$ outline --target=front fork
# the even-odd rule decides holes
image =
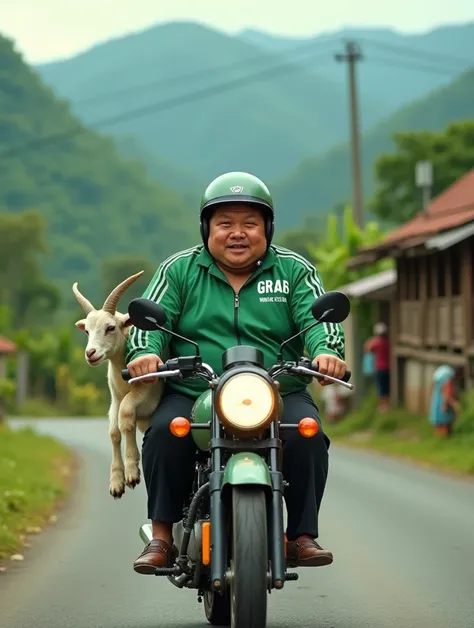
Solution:
[[[226,533],[226,520],[225,505],[222,499],[222,488],[224,475],[222,450],[219,446],[211,449],[211,471],[209,479],[210,504],[211,526],[211,582],[212,588],[219,591],[223,591],[225,587],[225,577],[227,552]],[[212,404],[211,440],[211,448],[213,442],[221,438],[223,431],[222,426],[215,416],[214,411],[214,398]]]
[[[279,450],[277,447],[270,447],[270,474],[272,482],[272,488],[269,517],[269,530],[270,548],[269,546],[272,567],[271,572],[271,578],[272,588],[281,589],[284,587],[286,566],[285,563],[285,546],[283,509],[284,489],[283,475],[280,469]],[[275,423],[271,423],[270,438],[273,439],[277,438],[277,429]]]
[[[271,493],[268,501],[269,553],[271,564],[271,588],[282,589],[284,585],[286,568],[284,545],[285,547],[283,509],[284,487],[283,477],[280,468],[279,454],[280,450],[277,444],[278,432],[276,424],[272,423],[270,427],[270,438],[273,444],[269,449],[269,470],[271,481]],[[222,450],[216,446],[212,451],[212,470],[209,480],[211,525],[211,581],[213,589],[223,591],[225,587],[225,580],[227,556],[227,529],[226,504],[222,498],[222,491],[224,476],[224,472],[222,468]],[[221,437],[222,430],[220,422],[213,421],[211,441]]]

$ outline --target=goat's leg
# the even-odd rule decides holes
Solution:
[[[119,418],[118,420],[119,404],[112,400],[109,412],[109,434],[112,444],[112,461],[110,469],[110,478],[109,493],[116,499],[121,498],[125,491],[125,473],[124,464],[121,451],[121,433],[119,427]]]
[[[119,413],[119,427],[121,432],[125,438],[125,481],[127,486],[134,489],[140,482],[141,478],[139,462],[140,462],[140,453],[136,441],[136,408],[140,400],[138,394],[137,396],[132,389],[124,398],[120,404]]]

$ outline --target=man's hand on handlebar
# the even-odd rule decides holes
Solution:
[[[312,361],[312,366],[322,374],[330,376],[338,379],[342,379],[346,371],[346,363],[339,358],[331,354],[320,354]],[[324,379],[317,378],[318,383],[322,386],[332,385],[334,382]]]
[[[136,358],[127,364],[127,367],[132,377],[137,377],[151,373],[157,372],[160,365],[163,365],[163,361],[155,354],[145,354]],[[155,377],[143,380],[145,382],[150,383],[157,382],[158,378]]]
[[[210,382],[219,378],[210,366],[202,362],[201,358],[197,356],[185,356],[168,360],[165,365],[160,358],[153,354],[146,354],[130,362],[127,369],[122,370],[122,377],[125,381],[133,383],[135,379],[146,378],[139,381],[157,381],[159,377],[198,377]],[[345,362],[334,356],[325,354],[316,357],[312,363],[304,356],[297,362],[285,362],[279,361],[268,370],[271,377],[275,378],[282,374],[313,376],[321,385],[327,385],[335,381],[352,390],[354,386],[348,383],[351,378],[351,371],[346,368]],[[149,374],[156,374],[160,376],[148,379]],[[328,381],[324,378],[332,378]]]

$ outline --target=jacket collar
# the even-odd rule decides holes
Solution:
[[[208,252],[203,246],[197,258],[197,263],[202,266],[210,270],[212,268],[214,275],[216,270],[220,272],[219,269],[211,255]],[[256,271],[262,271],[270,268],[275,265],[276,261],[276,256],[274,251],[271,246],[261,261],[261,264],[257,267]]]

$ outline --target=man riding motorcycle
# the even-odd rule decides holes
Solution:
[[[318,272],[306,259],[290,250],[273,245],[274,219],[273,201],[267,186],[258,178],[247,173],[231,172],[220,176],[209,184],[201,200],[200,223],[202,244],[171,256],[160,265],[143,296],[162,304],[167,313],[166,328],[199,343],[203,360],[221,374],[221,353],[235,344],[250,344],[264,352],[266,367],[275,362],[281,342],[313,322],[310,309],[314,299],[324,292]],[[205,389],[206,383],[198,379],[168,380],[161,401],[144,436],[142,454],[142,463],[148,498],[148,518],[152,520],[153,539],[134,563],[135,572],[153,575],[155,568],[169,565],[174,557],[172,526],[182,518],[183,505],[192,488],[196,450],[191,434],[184,438],[174,438],[169,429],[170,420],[178,416],[189,417],[194,401]],[[284,494],[288,512],[287,559],[300,566],[321,566],[333,563],[333,555],[318,544],[318,515],[327,479],[329,440],[321,428],[315,438],[305,439],[296,434],[283,437],[283,475],[288,484]],[[287,360],[297,360],[306,346],[310,359],[319,365],[319,372],[341,379],[347,369],[344,361],[344,335],[342,326],[330,323],[315,327],[286,346]],[[161,331],[146,332],[133,327],[127,345],[126,365],[133,377],[156,371],[166,346],[172,356],[186,355],[189,350],[188,344]],[[320,423],[317,407],[307,389],[309,379],[283,376],[279,379],[284,403],[283,422],[297,424],[303,417],[312,417]],[[323,379],[322,386],[331,383]]]

